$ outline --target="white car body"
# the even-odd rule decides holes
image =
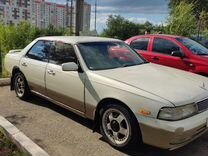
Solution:
[[[201,112],[187,118],[176,121],[166,121],[157,118],[161,108],[170,107],[174,108],[194,103],[197,105],[198,102],[208,99],[208,79],[205,77],[175,69],[150,63],[129,67],[95,71],[89,70],[77,46],[78,43],[105,41],[111,41],[122,42],[114,39],[97,38],[93,37],[43,37],[35,40],[20,52],[12,52],[7,54],[5,64],[8,71],[12,74],[17,67],[24,75],[32,92],[42,96],[84,117],[95,120],[97,106],[104,101],[108,99],[117,100],[126,105],[134,114],[138,122],[141,132],[143,142],[148,144],[167,149],[174,149],[182,146],[188,143],[203,134],[207,131],[208,107],[208,101],[206,101],[206,108]],[[73,45],[81,66],[84,72],[71,71],[69,72],[62,71],[61,66],[35,60],[25,57],[26,54],[31,47],[39,40],[59,41]],[[148,114],[141,114],[140,110],[147,110]],[[52,76],[47,73],[51,70],[56,74]]]

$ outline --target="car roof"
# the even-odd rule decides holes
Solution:
[[[121,40],[109,38],[99,37],[82,36],[45,36],[47,37],[41,37],[36,39],[39,40],[45,40],[60,41],[66,43],[74,44],[79,43],[94,42],[105,42],[112,41],[112,42],[114,41],[121,42]]]
[[[165,34],[148,34],[146,35],[138,35],[138,37],[141,36],[143,37],[148,36],[159,37],[163,37],[176,38],[182,38],[182,36],[175,35]]]

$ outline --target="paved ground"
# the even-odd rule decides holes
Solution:
[[[0,87],[0,114],[5,117],[30,138],[48,152],[52,156],[67,156],[84,155],[94,156],[121,155],[156,156],[200,156],[208,156],[208,133],[203,136],[192,143],[178,150],[170,152],[162,150],[145,145],[142,147],[138,147],[138,150],[134,151],[119,151],[114,149],[105,142],[100,134],[96,133],[92,133],[92,122],[88,120],[82,118],[74,114],[51,103],[38,97],[32,97],[29,101],[25,102],[20,100],[16,97],[14,92],[10,92],[8,87]]]

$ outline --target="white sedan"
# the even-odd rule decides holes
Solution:
[[[172,150],[180,147],[199,137],[207,131],[208,107],[208,78],[183,71],[149,63],[123,42],[119,40],[93,37],[43,37],[35,40],[22,50],[9,52],[6,56],[6,68],[11,74],[11,91],[13,88],[20,99],[27,99],[31,92],[47,99],[86,118],[94,120],[95,130],[100,130],[104,138],[113,146],[117,148],[128,148],[133,146],[140,142],[163,148]]]

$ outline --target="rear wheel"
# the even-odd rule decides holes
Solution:
[[[25,78],[23,74],[20,72],[19,72],[15,74],[14,79],[14,89],[16,93],[17,97],[19,97],[21,99],[25,99],[29,96],[29,92],[30,92]]]
[[[138,127],[138,123],[136,121],[134,117],[125,107],[118,105],[111,104],[106,106],[100,110],[100,129],[103,136],[108,143],[115,147],[120,149],[123,148],[130,148],[136,145],[140,140],[140,132]]]

